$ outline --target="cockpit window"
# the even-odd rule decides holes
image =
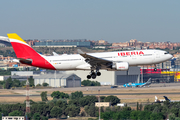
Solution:
[[[163,53],[166,54],[168,54],[168,52]]]

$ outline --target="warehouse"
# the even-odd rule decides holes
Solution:
[[[131,82],[131,83],[138,82],[139,84],[140,80],[140,67],[129,67],[129,70],[127,71],[112,71],[100,70],[101,74],[101,76],[97,76],[96,79],[91,79],[89,80],[97,81],[101,83],[101,85],[123,85],[123,84]],[[89,71],[66,71],[66,73],[73,73],[77,75],[81,78],[82,82],[84,80],[87,80],[86,76],[91,72]]]
[[[34,78],[34,82],[35,86],[38,84],[48,83],[50,85],[48,86],[55,87],[80,87],[81,85],[81,78],[74,74],[43,74],[45,75],[36,76],[32,77]]]

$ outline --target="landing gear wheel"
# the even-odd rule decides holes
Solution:
[[[154,71],[157,71],[157,68],[154,68]]]
[[[97,72],[97,76],[100,76],[102,74],[99,72]]]
[[[92,79],[95,79],[96,77],[96,75],[94,71],[91,75]]]
[[[91,79],[91,75],[87,75],[87,79]]]

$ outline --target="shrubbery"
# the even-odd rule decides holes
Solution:
[[[101,86],[100,82],[87,80],[83,80],[81,83],[82,85],[87,86]]]

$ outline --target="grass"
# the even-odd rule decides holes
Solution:
[[[108,89],[102,90],[101,89],[100,94],[105,94],[122,93],[151,93],[153,94],[143,95],[139,94],[135,95],[116,95],[120,100],[121,98],[121,103],[141,102],[147,102],[149,98],[150,103],[151,102],[154,102],[156,95],[158,98],[159,99],[164,99],[163,96],[166,95],[162,93],[176,93],[180,91],[180,87],[177,86],[176,88],[172,87],[163,87],[145,88],[130,88],[124,89],[126,88],[112,89]],[[6,90],[1,89],[0,91],[0,95],[14,95],[18,94],[20,95],[24,95],[24,97],[0,97],[0,103],[23,103],[26,98],[26,90]],[[70,94],[76,91],[76,89],[44,89],[36,91],[38,90],[36,89],[31,89],[30,92],[30,94],[39,94],[44,91],[47,91],[47,94],[51,94],[54,91],[60,90],[58,91],[63,92]],[[172,100],[180,100],[180,95],[178,94],[168,94],[167,96]],[[98,91],[96,90],[87,91],[83,89],[82,88],[82,92],[85,94],[98,94]],[[36,102],[41,101],[41,97],[39,96],[30,96],[30,100],[31,99]],[[48,96],[48,100],[52,100],[52,97]],[[152,93],[161,93],[160,95],[154,94]],[[107,96],[106,94],[105,96]]]

